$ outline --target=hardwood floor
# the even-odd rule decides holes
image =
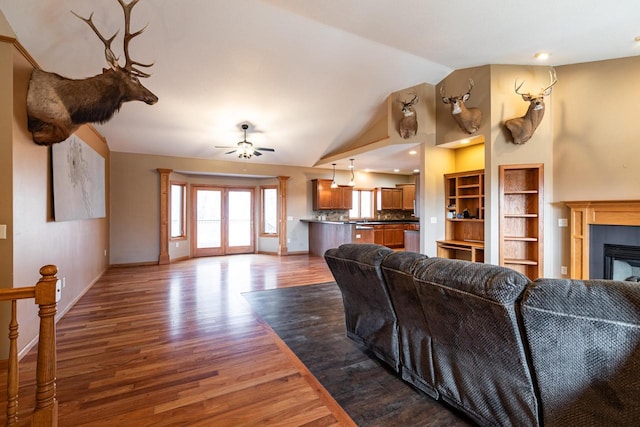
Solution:
[[[225,257],[199,258],[169,265],[110,269],[103,276],[57,324],[57,392],[60,426],[158,426],[163,425],[218,426],[262,425],[309,426],[354,425],[347,415],[275,334],[259,320],[241,294],[243,292],[331,281],[332,277],[322,258],[303,255],[283,257],[263,255],[238,255]],[[26,425],[33,407],[35,384],[35,350],[32,350],[20,363],[20,423]]]

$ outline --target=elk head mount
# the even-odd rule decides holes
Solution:
[[[545,108],[544,97],[550,95],[553,87],[557,82],[556,71],[552,68],[550,71],[550,84],[544,88],[536,95],[529,93],[520,93],[519,90],[523,86],[524,81],[517,86],[517,78],[514,83],[514,89],[516,94],[520,95],[524,101],[529,102],[528,110],[524,116],[515,118],[505,121],[506,128],[510,131],[514,144],[524,144],[530,139],[537,128],[543,117]]]
[[[414,105],[418,103],[419,99],[415,92],[410,92],[413,97],[410,101],[403,101],[399,99],[395,100],[402,105],[401,109],[403,116],[400,120],[399,125],[399,130],[400,136],[404,139],[408,139],[416,135],[418,127],[417,117]]]
[[[467,92],[461,95],[449,97],[445,96],[444,84],[441,86],[440,91],[443,103],[451,106],[451,113],[461,130],[468,134],[473,134],[479,129],[482,119],[482,111],[477,108],[466,108],[465,103],[470,97],[471,92],[474,86],[474,81],[470,78]]]
[[[110,47],[118,31],[108,39],[102,36],[92,21],[93,12],[87,19],[71,12],[88,24],[105,46],[105,56],[110,68],[93,77],[79,80],[71,79],[37,69],[31,75],[27,96],[28,129],[32,133],[34,142],[40,145],[51,145],[65,140],[83,123],[104,123],[111,119],[125,101],[141,101],[151,105],[156,103],[159,98],[141,84],[139,79],[151,76],[135,67],[149,67],[154,64],[144,64],[132,60],[129,54],[129,44],[132,39],[142,33],[146,27],[131,34],[130,29],[131,10],[140,0],[132,0],[128,4],[123,0],[118,0],[124,12],[125,24],[125,33],[123,39],[123,48],[126,62],[124,66],[120,66],[119,61]]]

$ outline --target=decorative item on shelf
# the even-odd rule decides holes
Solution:
[[[229,146],[215,146],[215,148],[234,148],[234,149],[225,153],[226,154],[238,153],[238,157],[241,158],[249,159],[253,156],[259,156],[263,154],[259,151],[267,151],[272,152],[276,151],[272,148],[258,147],[254,147],[254,145],[246,139],[248,124],[244,123],[241,126],[244,133],[244,140],[237,143],[237,147]]]
[[[333,169],[333,176],[331,186],[331,188],[338,188],[338,186],[335,180],[335,168],[336,164],[334,163],[332,163]]]
[[[444,84],[440,87],[440,93],[444,104],[451,105],[451,114],[461,129],[468,134],[473,134],[479,129],[482,119],[482,111],[477,108],[466,108],[465,103],[470,97],[471,92],[474,86],[473,80],[470,77],[469,82],[468,91],[464,94],[456,96],[448,97],[445,95]]]
[[[131,33],[130,28],[131,10],[138,1],[133,1],[128,4],[119,1],[123,9],[125,18],[123,48],[126,63],[122,67],[110,46],[118,32],[108,39],[101,35],[92,20],[93,13],[86,19],[72,11],[72,13],[88,24],[105,46],[105,56],[110,68],[95,76],[84,79],[69,79],[56,74],[36,69],[32,72],[27,92],[27,105],[28,127],[36,144],[48,146],[64,141],[84,123],[104,123],[110,120],[126,101],[141,101],[151,105],[158,101],[157,97],[140,83],[139,78],[145,78],[151,75],[135,67],[149,67],[154,64],[142,64],[131,59],[129,52],[129,44],[132,39],[142,33],[144,29]]]
[[[505,126],[511,134],[514,144],[524,144],[530,139],[544,116],[544,97],[550,95],[553,87],[557,82],[556,71],[552,68],[549,73],[551,82],[548,86],[544,88],[536,95],[529,93],[520,93],[519,90],[523,86],[524,81],[518,86],[516,78],[514,85],[515,93],[521,96],[524,101],[529,102],[528,110],[524,116],[511,119],[505,121]]]
[[[415,92],[411,92],[413,98],[409,101],[404,101],[397,99],[395,100],[402,105],[401,109],[403,116],[399,123],[399,130],[400,136],[404,139],[408,139],[416,135],[418,126],[416,112],[414,106],[419,100],[417,95]]]
[[[354,187],[355,185],[354,165],[353,163],[354,159],[350,159],[350,163],[349,168],[351,171],[351,178],[349,182],[348,183],[349,186]]]

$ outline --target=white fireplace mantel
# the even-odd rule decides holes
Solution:
[[[624,201],[587,201],[565,202],[571,210],[570,220],[571,224],[571,267],[570,276],[574,279],[589,280],[589,225],[617,225],[640,226],[640,200]]]

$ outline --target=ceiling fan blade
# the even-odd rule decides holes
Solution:
[[[235,146],[227,146],[229,145],[224,146],[216,145],[215,148],[238,148]]]
[[[271,152],[275,152],[275,149],[271,148],[257,147],[255,147],[255,150],[267,151]]]
[[[257,151],[254,151],[253,154],[255,156],[260,156],[263,154]]]
[[[234,150],[226,152],[225,154],[231,154],[236,152],[237,151],[235,148]]]

